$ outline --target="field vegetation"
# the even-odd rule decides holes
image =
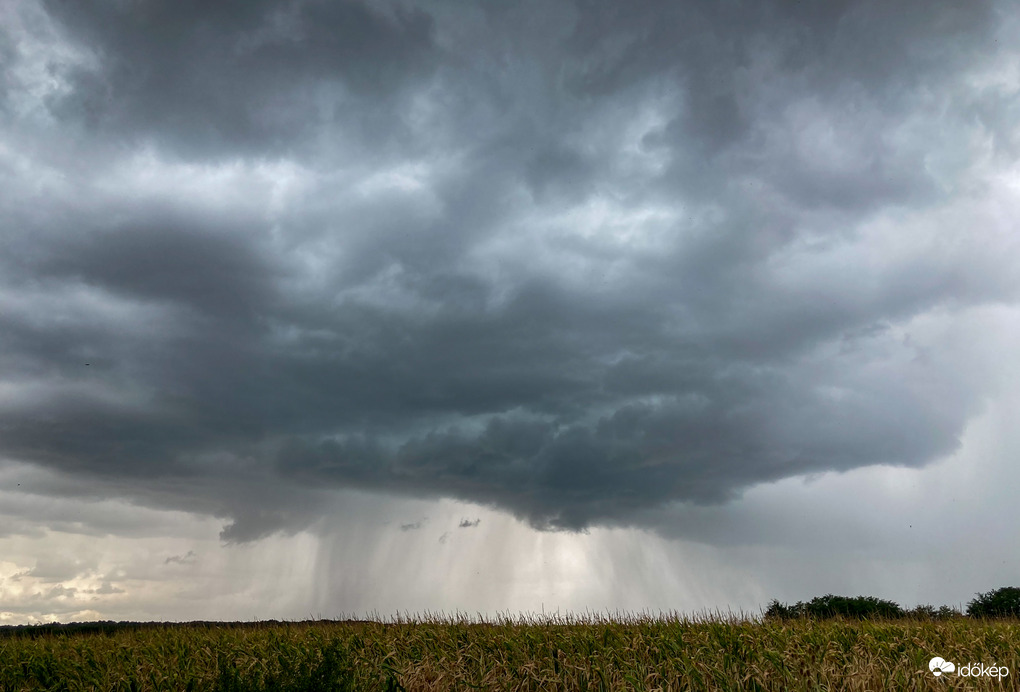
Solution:
[[[0,690],[200,691],[455,690],[882,690],[1013,689],[1020,664],[1020,621],[1014,618],[974,618],[960,616],[943,618],[914,616],[885,619],[790,617],[709,617],[505,619],[496,623],[437,618],[385,622],[339,622],[155,625],[86,624],[73,627],[31,626],[0,631]],[[994,663],[1010,669],[1007,679],[934,677],[928,670],[929,660],[936,655],[958,661]]]

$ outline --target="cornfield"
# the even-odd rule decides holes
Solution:
[[[734,618],[507,618],[496,623],[444,618],[408,619],[385,622],[341,622],[157,625],[60,631],[36,626],[0,632],[0,690],[124,691],[371,690],[887,690],[1013,689],[1020,664],[1020,621],[975,619],[870,621],[834,620],[757,620]],[[962,665],[969,662],[1009,667],[1008,677],[965,677],[951,672],[936,678],[927,667],[935,655]]]

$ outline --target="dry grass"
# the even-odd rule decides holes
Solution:
[[[514,619],[485,623],[436,618],[387,622],[340,622],[252,624],[245,626],[164,626],[99,633],[0,634],[0,690],[451,690],[869,690],[1012,689],[1020,663],[1020,622],[1013,620],[984,621],[961,618],[943,621],[905,620],[875,621],[753,621],[736,619],[637,618],[524,620]],[[971,662],[1009,666],[1010,676],[1002,681],[987,678],[933,677],[926,666],[934,654],[961,664]]]

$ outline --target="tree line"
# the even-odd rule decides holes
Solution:
[[[879,618],[902,618],[947,619],[964,616],[964,612],[951,606],[920,605],[906,610],[895,602],[871,596],[846,597],[827,594],[806,602],[800,601],[794,604],[785,604],[773,599],[764,612],[766,618],[790,619],[799,618],[816,618],[820,619],[839,617],[864,619]],[[1020,587],[1004,587],[979,594],[967,604],[966,616],[977,618],[1004,617],[1020,617]]]

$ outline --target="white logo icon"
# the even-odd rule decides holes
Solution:
[[[941,657],[936,656],[931,659],[929,663],[929,669],[936,677],[940,676],[944,673],[952,673],[956,671],[955,663],[945,660]]]

